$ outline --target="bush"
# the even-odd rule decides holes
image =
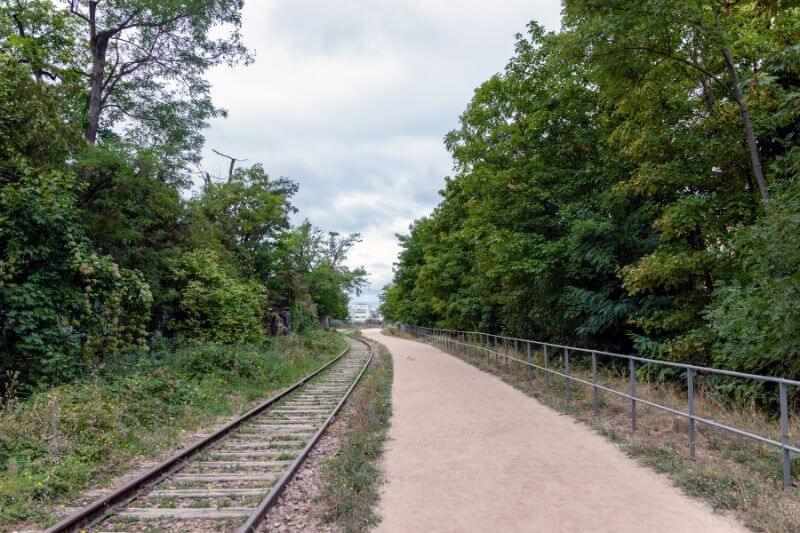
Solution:
[[[718,286],[715,292],[715,302],[708,314],[711,330],[715,336],[714,365],[739,371],[795,378],[800,377],[800,355],[797,350],[800,345],[800,194],[785,194],[774,202],[770,213],[751,226],[741,229],[736,237],[737,254],[733,260],[742,271],[738,281]],[[748,395],[762,388],[756,387],[745,391]]]
[[[100,363],[133,348],[145,347],[145,324],[148,319],[152,297],[148,286],[137,272],[121,268],[109,257],[97,252],[79,225],[77,208],[73,206],[74,181],[70,176],[58,173],[38,174],[22,175],[18,181],[3,188],[0,195],[0,315],[4,318],[0,327],[0,366],[19,372],[22,388],[26,390],[71,379]]]
[[[178,315],[170,321],[169,328],[185,337],[218,343],[236,343],[261,342],[265,341],[264,310],[261,303],[265,301],[265,288],[257,282],[243,278],[221,253],[208,247],[186,252],[173,266],[173,278],[179,294]]]

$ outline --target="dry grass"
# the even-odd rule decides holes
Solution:
[[[498,369],[496,356],[487,357],[485,352],[475,348],[450,352],[483,370],[498,375],[503,380],[557,410],[571,415],[601,433],[638,461],[671,478],[673,482],[689,495],[706,501],[717,510],[730,512],[754,531],[800,532],[800,491],[795,487],[783,492],[780,453],[778,449],[701,423],[697,423],[697,461],[692,461],[689,456],[688,420],[653,407],[637,404],[637,431],[631,429],[631,400],[600,390],[599,417],[593,417],[592,387],[571,381],[571,401],[566,404],[564,378],[552,374],[546,384],[542,371],[533,369],[529,383],[525,365],[514,362],[513,346],[507,362],[501,350]],[[700,390],[696,396],[696,412],[699,416],[772,438],[778,438],[780,434],[777,421],[753,406],[735,406],[727,405]],[[637,397],[687,412],[686,392],[672,383],[648,382],[637,377]],[[602,367],[599,359],[598,382],[606,387],[628,393],[630,385],[627,370]],[[590,358],[570,357],[570,375],[591,382]],[[791,417],[791,436],[800,435],[799,417]],[[531,362],[543,366],[543,353],[534,350]],[[549,365],[560,371],[560,357],[552,356]],[[794,458],[793,465],[794,476],[800,476],[800,460]],[[408,334],[387,328],[385,333],[410,338]],[[519,353],[516,358],[524,361],[527,354]]]
[[[381,479],[379,465],[388,431],[391,414],[391,391],[393,371],[391,355],[383,345],[372,342],[375,349],[375,355],[361,382],[348,400],[348,407],[341,419],[343,428],[340,434],[340,446],[335,455],[325,466],[324,483],[321,500],[325,509],[325,517],[336,529],[348,532],[369,530],[380,521],[375,511]]]
[[[69,506],[82,499],[79,493],[88,488],[102,488],[145,459],[165,456],[189,434],[195,434],[249,408],[272,392],[292,383],[341,351],[342,341],[336,333],[318,331],[307,335],[275,338],[269,347],[194,345],[149,356],[134,368],[113,373],[99,374],[87,380],[58,386],[25,399],[6,401],[0,408],[0,530],[31,529],[51,525],[56,519],[52,512],[58,507]]]

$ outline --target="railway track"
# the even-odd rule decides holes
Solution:
[[[48,533],[83,530],[92,531],[256,531],[270,507],[274,504],[289,481],[340,409],[372,359],[372,347],[361,339],[346,338],[348,346],[336,359],[217,431],[86,507],[74,510],[70,516],[48,529]]]

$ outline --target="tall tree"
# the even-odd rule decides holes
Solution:
[[[87,143],[95,144],[102,124],[112,125],[122,119],[131,120],[161,142],[196,143],[199,138],[191,132],[201,129],[207,119],[221,112],[212,105],[209,96],[209,84],[202,76],[209,68],[223,62],[230,64],[251,59],[240,37],[242,0],[178,0],[166,2],[155,0],[64,0],[69,13],[81,23],[82,35],[88,52],[87,65],[82,70],[88,81],[86,117],[84,136]],[[226,30],[222,38],[214,37],[219,26]]]
[[[674,75],[683,68],[682,76],[693,81],[691,89],[701,96],[712,121],[725,113],[727,102],[735,105],[750,168],[750,179],[754,180],[763,201],[769,201],[769,188],[765,175],[756,122],[753,117],[753,107],[760,107],[753,85],[766,75],[764,60],[797,37],[795,25],[792,20],[796,14],[774,2],[715,0],[681,0],[670,2],[647,0],[628,1],[568,0],[565,4],[565,27],[583,37],[588,58],[604,75],[604,87],[622,89],[633,80],[659,76],[664,70],[672,70]]]

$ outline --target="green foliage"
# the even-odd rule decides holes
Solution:
[[[98,254],[82,233],[72,201],[70,180],[58,174],[32,176],[4,188],[0,194],[0,203],[3,213],[0,217],[0,269],[3,279],[0,283],[3,323],[3,357],[7,369],[25,372],[25,384],[58,382],[103,359],[109,358],[132,347],[144,345],[145,333],[141,325],[148,317],[152,299],[149,288],[137,272],[120,268],[110,257]]]
[[[277,243],[289,239],[285,234],[290,227],[288,216],[296,210],[289,201],[299,188],[294,182],[283,178],[272,180],[259,163],[250,167],[236,169],[228,181],[217,183],[208,180],[202,191],[191,203],[192,212],[200,218],[207,227],[203,232],[235,255],[242,271],[260,276],[265,282],[275,269]]]
[[[12,111],[9,122],[0,126],[0,143],[7,158],[2,166],[0,201],[0,313],[2,317],[2,336],[0,340],[0,362],[5,370],[22,373],[22,385],[25,390],[71,378],[100,361],[144,345],[145,335],[142,324],[148,318],[152,299],[149,288],[137,272],[122,268],[110,257],[97,251],[85,234],[74,198],[78,188],[73,173],[55,158],[65,156],[65,144],[37,137],[55,134],[62,130],[53,91],[39,86],[23,76],[13,63],[3,62],[2,88]],[[43,129],[37,133],[20,133],[22,123],[38,124]],[[19,84],[24,90],[9,90],[8,81]]]
[[[188,252],[174,263],[171,284],[179,294],[176,317],[168,324],[168,328],[178,332],[186,338],[195,338],[220,343],[259,342],[264,340],[263,315],[264,288],[257,282],[242,278],[220,253],[211,249],[198,249]]]
[[[170,262],[176,260],[186,249],[201,245],[203,241],[195,237],[196,223],[191,217],[179,190],[183,184],[182,179],[174,176],[153,150],[120,143],[107,143],[103,145],[85,149],[74,164],[79,183],[77,202],[81,212],[81,221],[89,238],[124,267],[139,271],[150,287],[154,297],[153,316],[160,317],[173,312],[172,289],[169,285]]]
[[[121,136],[132,143],[153,146],[178,167],[190,161],[197,162],[203,141],[202,130],[211,118],[223,115],[224,111],[215,107],[210,98],[210,84],[202,77],[209,68],[222,64],[231,65],[252,60],[240,36],[242,2],[226,0],[184,0],[166,3],[149,0],[118,1],[58,0],[3,0],[0,4],[0,26],[3,48],[11,51],[25,63],[37,80],[61,84],[76,93],[71,107],[87,141],[94,145],[99,137],[108,140]]]
[[[225,0],[68,2],[45,0],[0,0],[0,370],[0,392],[17,373],[22,392],[75,379],[146,344],[149,333],[225,343],[262,343],[276,320],[295,309],[302,329],[311,329],[321,317],[344,314],[347,293],[363,284],[364,272],[342,266],[354,237],[330,240],[345,244],[334,251],[309,224],[293,229],[288,221],[297,184],[285,179],[271,180],[261,165],[238,169],[223,183],[206,174],[205,187],[190,199],[184,193],[203,144],[202,131],[209,118],[223,114],[211,102],[204,72],[216,64],[251,60],[239,36],[242,2]]]
[[[447,144],[455,159],[457,175],[446,183],[442,202],[430,218],[416,222],[410,236],[401,238],[402,251],[393,286],[387,288],[384,312],[391,319],[419,323],[437,322],[444,326],[490,329],[562,340],[576,340],[618,346],[625,342],[624,326],[637,300],[623,293],[617,272],[627,259],[652,246],[653,236],[642,203],[617,193],[613,186],[630,171],[631,162],[602,141],[609,137],[608,110],[587,79],[588,72],[562,59],[563,39],[532,24],[528,37],[518,36],[517,53],[504,71],[481,86],[461,119],[461,127],[448,135]]]
[[[416,221],[400,241],[401,251],[393,282],[384,289],[382,309],[388,320],[465,329],[480,329],[593,347],[629,350],[673,360],[796,377],[800,368],[796,351],[797,189],[800,154],[797,116],[800,111],[800,7],[784,3],[699,1],[647,2],[568,0],[559,34],[548,33],[532,22],[527,35],[518,35],[516,52],[504,70],[481,85],[445,142],[455,161],[455,175],[447,180],[440,203],[429,217]],[[731,393],[758,394],[734,384]]]
[[[800,198],[795,191],[777,199],[770,214],[750,226],[741,228],[735,237],[735,247],[738,253],[732,261],[742,272],[736,279],[716,287],[714,304],[708,310],[708,318],[715,342],[714,361],[718,365],[746,372],[795,377],[800,376],[800,359],[796,350],[800,343]]]
[[[350,249],[362,239],[358,233],[342,236],[335,232],[323,232],[307,221],[287,233],[277,246],[271,279],[266,282],[269,289],[276,293],[283,287],[283,295],[286,301],[294,301],[298,305],[305,307],[311,315],[323,318],[347,318],[347,294],[351,292],[358,293],[366,280],[366,271],[362,268],[351,269],[344,264]]]

